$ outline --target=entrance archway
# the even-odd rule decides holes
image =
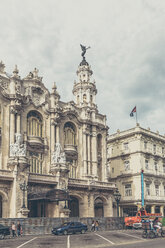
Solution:
[[[0,194],[0,218],[2,218],[2,196]]]
[[[71,195],[70,200],[68,203],[69,208],[71,212],[70,213],[70,217],[79,217],[79,201],[76,197],[72,197]]]
[[[28,206],[29,211],[30,209],[29,216],[30,217],[46,217],[46,204],[44,200],[40,200],[42,201],[29,201]]]
[[[101,198],[97,198],[95,201],[94,206],[95,217],[104,217],[104,209],[103,200]]]

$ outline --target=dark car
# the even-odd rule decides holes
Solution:
[[[2,225],[1,223],[0,225],[0,239],[4,239],[5,236],[10,235],[10,228]]]
[[[67,234],[71,233],[75,234],[76,233],[82,233],[82,234],[86,232],[88,228],[86,227],[88,226],[80,222],[67,222],[58,227],[53,228],[52,230],[52,234],[56,235],[61,234],[67,235]]]

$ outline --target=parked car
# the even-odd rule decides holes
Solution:
[[[1,223],[0,225],[0,239],[4,239],[5,236],[10,235],[10,228],[2,225]]]
[[[71,233],[73,234],[78,233],[82,233],[82,234],[86,232],[88,230],[87,225],[84,224],[80,222],[67,222],[58,227],[53,228],[52,230],[52,234],[56,235],[61,234],[67,235],[67,234]]]

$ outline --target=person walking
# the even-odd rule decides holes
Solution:
[[[12,233],[13,239],[16,235],[16,226],[14,222],[12,224],[11,230],[12,228]]]
[[[97,220],[95,223],[95,231],[98,231],[99,226],[99,222]]]
[[[18,237],[21,236],[21,231],[22,227],[19,221],[18,220],[17,229],[17,233]]]
[[[92,222],[91,231],[95,231],[95,221],[93,220]]]

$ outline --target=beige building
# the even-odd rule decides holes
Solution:
[[[118,129],[117,133],[113,134],[108,137],[108,148],[107,157],[110,170],[110,179],[115,181],[121,194],[120,209],[120,216],[130,215],[134,215],[141,206],[142,201],[141,192],[141,172],[143,169],[144,181],[144,205],[148,212],[157,213],[161,212],[165,216],[165,136],[153,132],[148,129],[147,130],[141,127],[137,123],[137,127],[121,132]]]
[[[78,216],[83,217],[106,216],[113,216],[113,200],[112,198],[115,187],[114,182],[108,182],[107,173],[107,146],[106,139],[107,133],[106,116],[99,113],[97,107],[95,98],[97,93],[95,81],[91,81],[92,71],[84,57],[78,68],[77,73],[78,79],[73,86],[73,90],[74,100],[66,103],[61,101],[55,83],[51,92],[45,87],[40,76],[36,68],[23,79],[20,78],[18,70],[16,66],[11,77],[6,73],[4,64],[0,62],[0,217],[38,217],[42,216],[51,217]]]

